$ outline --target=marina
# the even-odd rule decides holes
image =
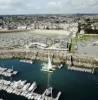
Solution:
[[[98,9],[98,0],[34,0],[0,0],[0,100],[98,100]]]
[[[76,100],[88,100],[86,99],[93,100],[98,100],[96,99],[98,96],[97,94],[98,90],[97,91],[98,83],[98,75],[97,73],[93,75],[93,74],[86,73],[75,71],[73,71],[67,70],[66,66],[58,70],[53,71],[52,73],[48,73],[44,71],[41,71],[42,65],[44,62],[37,61],[33,64],[25,63],[20,62],[20,60],[14,60],[16,59],[12,60],[0,60],[0,64],[5,65],[9,65],[5,67],[10,69],[13,64],[14,69],[20,72],[21,73],[17,74],[17,77],[15,77],[10,80],[6,80],[6,83],[9,87],[6,86],[0,87],[4,89],[0,91],[0,98],[2,98],[5,100],[28,100],[33,93],[35,93],[34,96],[35,96],[37,92],[39,94],[38,97],[36,96],[35,100],[37,98],[41,98],[40,95],[44,95],[44,94],[49,96],[50,97],[52,95],[48,92],[50,91],[53,89],[52,97],[56,99],[56,97],[60,96],[59,100],[72,100],[73,98]],[[17,89],[13,91],[13,90],[9,85],[13,86],[13,81],[14,83],[14,89],[17,87],[19,89]],[[0,80],[5,80],[5,79],[6,78],[2,79],[2,76]],[[29,95],[26,91],[28,90],[30,94]],[[63,93],[60,95],[59,91],[60,91]],[[21,87],[22,89],[23,92],[21,92]],[[47,93],[47,89],[49,89],[49,90]],[[7,92],[6,93],[6,88],[7,90]],[[24,86],[21,85],[25,84],[24,85]],[[39,99],[42,100],[44,99]],[[63,80],[63,84],[62,82]],[[34,90],[33,88],[34,86]],[[58,93],[58,96],[57,95]]]
[[[59,100],[59,98],[61,94],[61,92],[59,92],[56,98],[50,97],[52,96],[49,97],[48,95],[52,93],[52,88],[50,92],[50,88],[45,90],[48,90],[46,91],[42,94],[43,95],[34,92],[34,91],[37,87],[37,86],[36,82],[31,83],[33,84],[27,83],[25,82],[27,81],[20,81],[22,80],[11,82],[12,81],[0,80],[0,90],[4,90],[9,93],[13,93],[20,96],[23,96],[29,99],[34,100]]]

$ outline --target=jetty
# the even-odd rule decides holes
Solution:
[[[10,77],[15,75],[19,72],[17,71],[13,71],[15,70],[11,69],[0,67],[0,75],[7,77]]]
[[[68,66],[68,70],[78,71],[83,72],[91,73],[94,74],[94,68],[90,69],[92,68],[81,68],[72,66]]]

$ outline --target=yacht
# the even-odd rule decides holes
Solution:
[[[48,72],[53,72],[55,69],[51,62],[51,60],[49,56],[48,57],[48,64],[44,64],[46,63],[42,64],[42,69],[40,70]]]

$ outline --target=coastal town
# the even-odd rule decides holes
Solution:
[[[23,30],[28,29],[36,29],[57,30],[74,31],[76,32],[78,27],[79,28],[81,29],[78,31],[89,31],[91,29],[93,30],[91,31],[97,30],[98,28],[98,19],[97,21],[98,16],[96,15],[86,15],[78,14],[76,15],[28,15],[24,16],[26,15],[22,15],[14,16],[16,15],[10,16],[12,15],[6,16],[7,15],[3,16],[0,16],[0,30],[13,30],[17,29],[20,30],[25,29]],[[86,29],[90,29],[88,30]]]
[[[64,70],[64,71],[68,70],[71,73],[77,72],[81,73],[85,73],[93,75],[96,75],[98,72],[98,15],[96,14],[92,15],[88,14],[84,14],[62,15],[64,14],[56,15],[57,14],[51,15],[44,14],[40,15],[4,15],[0,16],[0,70],[0,91],[4,91],[9,94],[9,95],[14,94],[17,96],[26,98],[28,100],[66,100],[64,99],[59,99],[62,98],[63,93],[62,91],[58,89],[59,92],[57,93],[55,97],[54,98],[52,92],[53,88],[49,83],[52,76],[51,75],[57,72]],[[28,81],[27,77],[30,78],[34,77],[34,76],[38,77],[36,73],[39,72],[38,75],[40,75],[43,80],[45,76],[45,79],[48,86],[44,87],[45,91],[40,93],[35,91],[37,88],[37,83],[40,84],[41,81],[39,83],[35,82],[36,78],[32,79],[33,83],[29,82]],[[10,78],[13,80],[6,80],[6,78]],[[25,75],[22,70],[26,70]],[[24,79],[23,76],[27,78],[23,82]],[[8,63],[10,67],[6,67]],[[33,67],[38,67],[38,70]],[[23,78],[23,79],[20,79],[20,75]],[[31,73],[30,71],[35,71]],[[32,70],[29,68],[33,68],[33,69]],[[38,81],[39,80],[41,80],[39,77]],[[1,97],[0,98],[7,100]],[[28,76],[26,76],[27,72]],[[56,76],[59,77],[59,75]],[[3,63],[5,62],[6,64]]]
[[[9,58],[8,55],[9,57],[9,52],[7,56],[7,52],[11,51],[12,51],[14,55],[10,55],[10,56],[15,57],[24,58],[26,57],[29,59],[35,59],[36,56],[33,57],[34,54],[36,55],[38,52],[40,55],[41,51],[43,56],[45,55],[45,50],[46,52],[50,51],[51,54],[55,56],[55,53],[53,52],[60,52],[57,54],[61,57],[63,52],[63,60],[65,63],[64,59],[66,59],[66,55],[72,53],[71,60],[69,61],[73,61],[74,55],[73,57],[74,54],[77,55],[81,54],[82,55],[80,59],[84,58],[84,55],[90,58],[92,57],[93,60],[87,63],[91,64],[92,65],[88,65],[88,67],[96,65],[95,63],[97,62],[98,52],[97,49],[98,49],[97,32],[98,30],[97,15],[77,15],[79,14],[75,15],[37,15],[25,16],[21,15],[17,16],[1,16],[0,21],[0,43],[1,53],[0,51],[1,56]],[[23,56],[23,55],[19,56],[18,54],[14,54],[17,50],[19,52],[24,51],[25,54],[26,53],[26,55],[24,54],[24,57]],[[30,52],[33,52],[35,50],[36,52],[31,56],[27,54]],[[75,61],[75,66],[77,65],[77,61]],[[58,61],[60,62],[61,61],[62,63],[62,60]],[[80,62],[78,63],[81,63],[81,59]],[[77,59],[79,59],[78,56]],[[87,39],[84,38],[86,37]],[[4,52],[6,51],[6,53],[5,53]],[[56,38],[55,36],[56,34]]]
[[[97,15],[93,15],[77,14],[75,15],[25,15],[27,16],[23,15],[14,16],[16,15],[10,16],[12,15],[6,16],[1,16],[0,19],[0,48],[6,50],[11,49],[9,50],[18,49],[24,49],[25,47],[25,51],[37,49],[37,50],[42,49],[48,50],[63,51],[74,52],[77,54],[82,54],[90,56],[97,58],[98,56],[98,50],[97,52],[98,46],[97,48],[98,43],[97,39],[98,27],[98,17]],[[88,52],[88,49],[92,49],[90,50]],[[10,33],[9,35],[7,34]]]
[[[0,100],[98,100],[98,0],[0,0]]]

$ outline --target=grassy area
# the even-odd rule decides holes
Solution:
[[[82,42],[83,41],[97,40],[98,39],[98,35],[92,35],[87,34],[83,35],[79,35],[78,41]]]
[[[79,36],[72,39],[72,47],[71,52],[74,53],[75,53],[77,46],[78,43],[80,42],[84,42],[94,40],[98,40],[98,35],[94,34],[89,34],[91,35],[87,34],[83,34],[85,35],[77,35]]]

